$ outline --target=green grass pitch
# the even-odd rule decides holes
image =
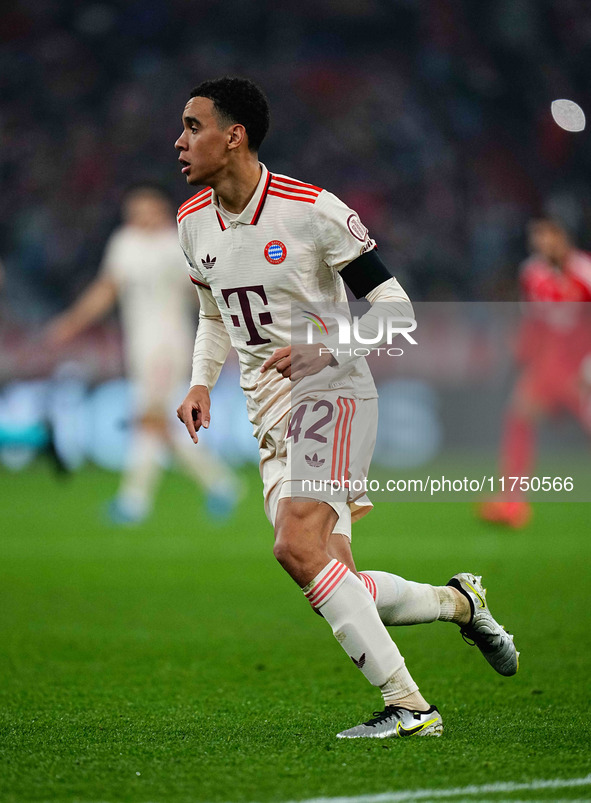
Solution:
[[[113,528],[100,519],[101,506],[115,491],[117,477],[89,467],[65,483],[57,481],[41,461],[23,474],[0,473],[0,801],[120,802],[278,801],[549,778],[578,778],[590,772],[589,694],[591,613],[589,603],[590,509],[588,504],[538,504],[532,526],[520,533],[506,532],[474,521],[470,505],[425,503],[383,504],[355,528],[354,538],[358,567],[390,570],[417,580],[443,584],[457,570],[483,574],[493,612],[514,634],[522,654],[520,673],[509,680],[496,675],[476,650],[465,645],[454,625],[440,623],[399,629],[393,633],[426,698],[440,707],[446,724],[443,738],[381,741],[336,741],[335,732],[360,722],[381,707],[379,694],[370,687],[271,556],[272,533],[262,510],[260,483],[254,470],[247,475],[249,495],[230,524],[214,527],[204,518],[202,500],[184,477],[167,475],[151,522],[138,528]],[[514,799],[580,799],[590,788],[515,793]]]

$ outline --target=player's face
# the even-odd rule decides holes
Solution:
[[[126,202],[123,209],[123,216],[126,223],[147,230],[155,230],[169,225],[171,219],[170,208],[167,202],[162,198],[150,193],[138,193],[131,196]]]
[[[230,139],[227,128],[222,128],[215,111],[213,102],[210,98],[196,97],[187,102],[183,115],[183,132],[176,142],[175,147],[179,152],[179,161],[188,184],[195,185],[212,183],[212,179],[222,171],[228,162],[228,144]]]
[[[564,234],[553,226],[548,226],[541,223],[532,225],[529,232],[529,242],[531,250],[551,262],[556,263],[560,263],[564,257],[569,248],[569,244],[568,240]]]

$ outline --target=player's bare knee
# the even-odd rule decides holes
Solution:
[[[336,514],[330,506],[317,500],[295,497],[280,499],[275,522],[275,539],[274,554],[277,560],[294,579],[301,584],[304,577],[306,582],[328,561],[327,544],[337,518]]]
[[[162,413],[158,411],[150,411],[143,414],[139,420],[138,424],[141,429],[151,432],[155,434],[162,435],[166,433],[168,428],[168,424],[166,416]]]
[[[282,567],[291,577],[295,578],[299,576],[305,564],[304,556],[296,549],[292,549],[292,544],[280,540],[275,542],[274,549],[274,555],[276,559]]]
[[[287,572],[292,576],[299,576],[308,566],[313,565],[322,560],[323,549],[322,540],[312,522],[300,516],[284,515],[277,524],[275,532],[274,556]]]
[[[315,545],[310,543],[309,538],[296,526],[295,522],[285,521],[276,531],[276,538],[273,550],[275,558],[291,575],[299,570],[314,558],[318,549]]]
[[[290,543],[277,537],[273,549],[273,554],[276,559],[284,569],[289,572],[294,566],[296,562],[296,557]]]

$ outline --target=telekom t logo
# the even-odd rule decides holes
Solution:
[[[245,345],[259,345],[272,342],[270,338],[263,338],[258,330],[254,320],[249,298],[249,293],[256,295],[262,300],[264,305],[268,305],[266,294],[263,285],[223,289],[221,292],[228,308],[232,309],[228,299],[236,293],[244,322],[250,336],[250,338]],[[273,319],[270,313],[266,311],[258,314],[259,323],[263,326],[271,324]],[[231,314],[232,322],[235,327],[241,327],[241,322],[239,316],[235,314]]]

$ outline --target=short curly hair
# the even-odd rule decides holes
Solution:
[[[216,111],[222,122],[226,124],[237,123],[244,126],[248,139],[248,148],[257,153],[269,127],[270,117],[268,100],[262,91],[254,82],[242,77],[225,76],[219,78],[202,82],[191,91],[190,97],[204,97],[212,100]]]

